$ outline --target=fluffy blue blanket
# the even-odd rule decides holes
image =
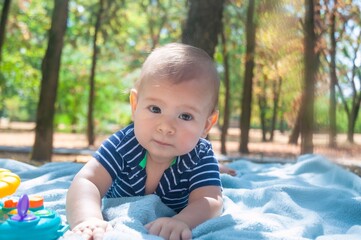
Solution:
[[[293,164],[259,164],[240,159],[228,165],[237,170],[237,177],[222,174],[222,179],[224,199],[224,211],[221,216],[207,221],[192,230],[193,239],[320,239],[361,239],[361,178],[318,155],[306,155],[301,157]],[[74,176],[83,165],[74,163],[49,163],[37,168],[14,160],[0,159],[0,168],[6,168],[18,174],[22,178],[22,183],[14,195],[18,196],[24,193],[44,196],[46,207],[56,210],[60,215],[65,215],[65,199],[67,190]],[[175,213],[163,204],[156,196],[127,198],[109,199],[103,201],[103,208],[104,217],[113,223],[115,231],[106,235],[106,239],[161,239],[158,237],[149,235],[143,225],[161,216],[171,216]]]

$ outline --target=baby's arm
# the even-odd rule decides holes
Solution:
[[[111,227],[109,223],[103,220],[101,209],[101,200],[109,188],[112,182],[112,178],[107,171],[96,159],[92,159],[83,167],[75,177],[68,191],[67,196],[66,205],[67,219],[73,232],[81,234],[87,239],[101,239],[103,234],[107,231],[111,229]]]
[[[196,189],[192,191],[190,195],[188,205],[180,213],[176,215],[172,218],[160,218],[146,225],[147,230],[148,229],[149,233],[160,236],[166,239],[191,239],[191,229],[192,229],[203,222],[209,219],[220,215],[222,211],[223,205],[222,195],[221,192],[221,188],[217,186],[204,186]]]

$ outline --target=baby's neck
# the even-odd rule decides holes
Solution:
[[[176,158],[166,159],[161,159],[153,157],[148,153],[147,154],[147,166],[156,166],[161,169],[163,169],[163,171],[169,167],[175,162],[174,159]]]

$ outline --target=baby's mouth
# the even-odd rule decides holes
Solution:
[[[161,146],[171,146],[171,144],[167,143],[162,141],[154,140],[154,142]]]

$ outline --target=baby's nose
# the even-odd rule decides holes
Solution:
[[[160,133],[165,134],[174,134],[175,132],[174,122],[173,124],[172,121],[172,120],[163,119],[158,125],[158,128],[157,129]]]

